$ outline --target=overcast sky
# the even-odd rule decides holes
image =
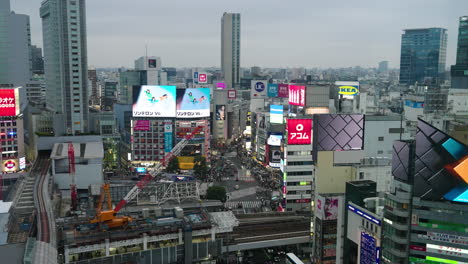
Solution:
[[[468,15],[468,0],[294,0],[290,1],[278,0],[207,0],[187,1],[175,0],[171,1],[155,0],[87,0],[88,57],[89,65],[100,67],[133,67],[133,60],[145,54],[145,45],[148,45],[148,54],[162,57],[163,66],[185,67],[190,66],[220,66],[220,20],[223,12],[241,12],[241,67],[249,67],[255,65],[265,67],[345,67],[352,66],[375,67],[378,62],[384,60],[390,61],[390,67],[399,67],[400,47],[402,28],[441,27],[448,29],[448,44],[447,67],[455,63],[456,43],[459,16]],[[32,43],[42,46],[41,21],[39,15],[40,0],[11,0],[11,9],[17,13],[31,15]]]

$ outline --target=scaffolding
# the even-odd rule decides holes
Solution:
[[[160,205],[166,202],[170,201],[174,201],[180,204],[187,200],[200,201],[199,184],[195,181],[190,182],[159,182],[155,184],[149,185],[137,196],[137,205],[146,205],[150,204],[155,205]]]

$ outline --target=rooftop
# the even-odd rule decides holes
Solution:
[[[84,159],[102,158],[104,157],[103,142],[90,142],[88,143],[73,143],[75,157],[86,158]],[[55,143],[53,147],[50,159],[64,159],[68,158],[68,143]]]

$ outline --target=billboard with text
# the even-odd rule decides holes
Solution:
[[[267,85],[268,85],[267,81],[261,80],[252,80],[251,83],[251,98],[266,98],[267,94]]]
[[[289,96],[289,89],[288,84],[278,84],[278,97],[284,98],[288,98]]]
[[[293,145],[306,145],[311,144],[312,134],[312,119],[287,119],[288,140],[288,144]]]
[[[189,118],[210,117],[210,88],[189,88],[187,89],[177,89],[177,101],[176,105],[177,109],[177,118]]]
[[[133,105],[132,109],[134,117],[176,117],[176,86],[148,86],[143,86],[133,88]]]
[[[16,116],[19,114],[20,110],[20,106],[18,89],[0,89],[0,116]]]
[[[305,106],[305,86],[291,85],[289,85],[289,103],[290,105]]]
[[[270,123],[277,124],[283,124],[283,105],[270,105]]]
[[[278,84],[268,84],[268,92],[267,90],[268,97],[277,97],[278,95]]]

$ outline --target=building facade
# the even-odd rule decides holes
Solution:
[[[227,87],[231,88],[240,83],[240,13],[224,13],[221,22],[221,64],[222,74]]]
[[[451,88],[460,89],[468,89],[468,16],[462,16],[459,20],[458,41],[457,46],[457,50],[456,65],[451,66]]]
[[[445,70],[447,43],[447,30],[442,28],[424,28],[420,29],[405,29],[402,38],[401,48],[400,69],[400,84],[407,85],[412,85],[416,82],[420,83],[435,84],[441,83],[444,80],[442,75]]]
[[[46,106],[64,115],[64,124],[67,134],[76,134],[88,132],[88,90],[87,92],[88,79],[86,21],[86,13],[85,0],[68,0],[64,1],[54,0],[47,0],[42,2],[40,11],[40,15],[42,19],[43,33],[46,88]]]
[[[0,5],[0,84],[12,84],[15,86],[24,86],[31,79],[31,50],[30,25],[29,16],[26,15],[16,14],[10,10],[10,0],[4,0]]]

